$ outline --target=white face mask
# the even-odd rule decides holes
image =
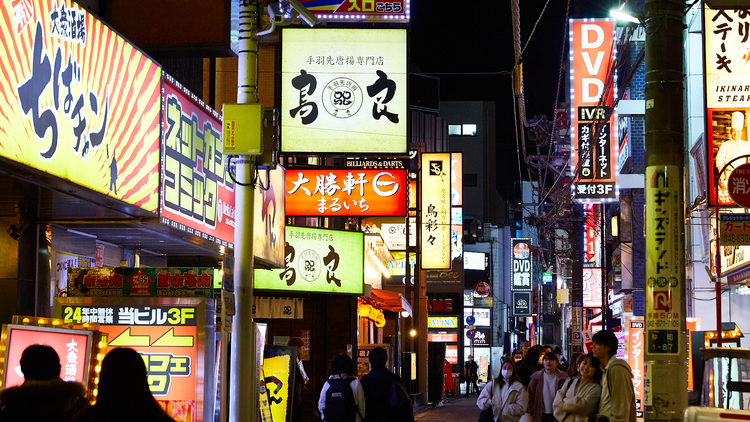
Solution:
[[[503,378],[507,380],[513,373],[513,371],[511,370],[503,370],[505,369],[501,370],[501,371]]]

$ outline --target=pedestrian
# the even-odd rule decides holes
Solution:
[[[568,377],[575,377],[579,375],[578,368],[580,364],[580,361],[584,355],[583,353],[579,352],[574,352],[571,356],[570,362],[571,362],[567,371]]]
[[[59,356],[53,348],[47,345],[36,344],[27,347],[22,353],[20,360],[20,364],[24,377],[24,381],[21,385],[8,388],[0,392],[0,420],[13,422],[17,421],[40,422],[67,422],[78,412],[90,405],[85,397],[86,389],[84,385],[75,381],[65,382],[60,377],[61,366]]]
[[[528,351],[531,348],[527,347],[524,347],[522,350],[522,357],[524,360],[526,356]]]
[[[365,397],[363,388],[358,379],[353,376],[353,361],[347,354],[341,353],[334,357],[331,364],[331,374],[321,390],[318,406],[321,415],[321,419],[327,422],[364,422],[366,411]]]
[[[173,418],[166,414],[150,392],[147,371],[142,355],[130,348],[115,348],[107,353],[102,362],[99,377],[97,400],[95,404],[84,411],[76,422],[129,422],[133,421],[146,422],[174,422]]]
[[[445,390],[446,397],[453,397],[455,389],[454,390],[453,374],[452,369],[452,365],[446,358],[444,366]]]
[[[532,374],[542,369],[542,356],[540,347],[534,346],[528,350],[524,358],[518,368],[518,375],[519,379],[526,388],[529,384]]]
[[[477,384],[478,378],[478,364],[474,360],[474,356],[470,354],[467,360],[464,365],[464,379],[466,383],[467,398],[473,394],[479,394],[479,389]]]
[[[628,363],[615,357],[618,345],[618,340],[614,333],[608,330],[601,330],[593,335],[593,355],[602,362],[603,374],[601,382],[602,391],[597,418],[597,422],[636,422],[636,408],[632,378],[632,371]]]
[[[532,417],[532,422],[555,422],[553,414],[553,404],[555,396],[557,392],[567,378],[567,374],[561,371],[557,367],[558,364],[557,357],[552,351],[543,356],[543,369],[534,373],[531,378],[528,388],[529,398],[529,411]]]
[[[567,373],[568,367],[569,369],[569,364],[567,360],[565,358],[563,354],[562,350],[559,346],[555,346],[554,351],[558,358],[559,365],[559,369],[562,371]]]
[[[550,353],[554,351],[554,347],[550,345],[544,345],[544,353]],[[559,363],[559,360],[558,361]]]
[[[582,357],[579,367],[580,376],[568,379],[557,393],[553,405],[554,417],[559,422],[586,422],[593,421],[596,415],[601,392],[601,378],[603,373],[600,367],[601,362],[590,353]]]
[[[518,349],[515,349],[513,352],[513,359],[517,366],[521,362],[523,358],[522,351]]]
[[[286,345],[296,347],[296,358],[294,384],[293,388],[292,415],[292,422],[302,422],[302,392],[303,386],[309,382],[302,360],[302,356],[304,345],[304,341],[299,337],[291,337]]]
[[[359,379],[363,388],[368,411],[365,417],[365,422],[414,422],[413,405],[409,396],[404,389],[399,377],[386,368],[387,356],[386,350],[381,347],[375,347],[369,352],[370,371]]]
[[[492,408],[493,417],[493,421],[516,422],[527,412],[528,396],[526,390],[518,379],[517,371],[514,360],[504,356],[500,374],[494,379],[485,385],[477,400],[477,405],[481,410]]]

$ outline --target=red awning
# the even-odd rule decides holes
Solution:
[[[400,313],[405,311],[412,317],[412,309],[408,301],[404,298],[402,294],[395,292],[380,289],[372,288],[369,284],[365,284],[363,298],[374,307],[383,310],[387,310]]]

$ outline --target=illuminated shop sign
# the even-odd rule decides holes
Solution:
[[[308,169],[286,171],[285,196],[286,215],[291,216],[406,216],[407,196],[407,170],[349,170]]]
[[[304,6],[319,19],[324,20],[342,22],[382,21],[389,22],[408,22],[410,15],[410,0],[300,0],[300,3]]]
[[[470,252],[466,251],[464,254],[464,270],[480,270],[482,271],[486,269],[486,262],[485,253],[479,252]]]
[[[451,153],[451,205],[459,207],[463,205],[463,162],[462,160],[463,154],[459,152],[457,153]]]
[[[428,328],[441,328],[458,329],[458,317],[427,317],[428,323]]]
[[[617,131],[616,114],[612,108],[614,98],[617,94],[615,82],[617,75],[608,73],[616,57],[613,50],[614,28],[614,20],[571,20],[570,29],[571,113],[573,117],[573,144],[575,148],[573,164],[574,182],[571,186],[574,197],[581,202],[598,202],[611,201],[617,197],[616,175],[618,171],[613,136]]]
[[[0,156],[37,169],[154,213],[158,212],[160,100],[161,67],[71,0],[37,0],[33,1],[5,1],[0,7],[0,37],[6,57],[0,63],[4,83],[0,100]]]
[[[513,291],[512,294],[513,305],[512,316],[518,316],[527,317],[532,316],[532,295],[530,291]]]
[[[468,316],[473,316],[476,322],[472,325],[485,327],[491,325],[490,310],[489,308],[464,308],[464,321]]]
[[[421,210],[422,215],[421,232],[421,263],[422,269],[451,269],[451,234],[450,179],[449,175],[450,169],[450,153],[423,153],[422,157]]]
[[[407,102],[406,95],[406,29],[284,29],[282,35],[282,75],[281,122],[283,135],[282,152],[339,153],[406,153]]]
[[[733,159],[742,155],[750,154],[750,146],[748,132],[748,114],[750,110],[750,87],[748,81],[750,70],[746,65],[747,59],[747,28],[750,23],[750,18],[744,9],[713,9],[704,4],[703,18],[705,47],[705,57],[704,66],[705,72],[706,124],[708,160],[708,180],[710,205],[716,205],[716,186],[718,178],[719,192],[719,205],[735,205],[728,191],[727,180],[732,169],[749,161],[745,159],[737,160],[720,175],[721,169]]]
[[[452,342],[454,343],[458,341],[458,333],[454,332],[428,332],[427,339],[428,342]]]
[[[390,251],[401,251],[406,250],[406,223],[383,223],[381,226],[381,236]],[[410,223],[409,236],[409,246],[415,247],[418,234],[416,228],[416,218],[409,218]]]
[[[531,245],[531,239],[511,239],[512,278],[511,285],[511,290],[532,290],[531,272],[532,268]]]
[[[364,232],[332,230],[306,227],[286,226],[285,265],[283,269],[266,270],[255,269],[254,285],[256,289],[334,293],[362,294],[364,282]]]
[[[593,307],[600,308],[602,305],[602,272],[601,268],[584,268],[582,273],[583,287],[583,307]]]
[[[75,297],[191,297],[213,297],[213,268],[142,268],[69,268],[68,273],[68,296]]]

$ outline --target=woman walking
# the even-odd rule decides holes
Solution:
[[[600,361],[590,353],[582,357],[579,367],[579,378],[569,378],[563,385],[556,395],[553,405],[555,419],[560,422],[593,422],[597,412],[601,389],[600,381],[603,373]]]
[[[526,413],[528,401],[528,395],[520,380],[519,382],[515,363],[512,358],[504,357],[501,372],[495,379],[487,383],[480,394],[477,400],[477,406],[482,410],[492,408],[493,421],[512,422],[516,422]]]

